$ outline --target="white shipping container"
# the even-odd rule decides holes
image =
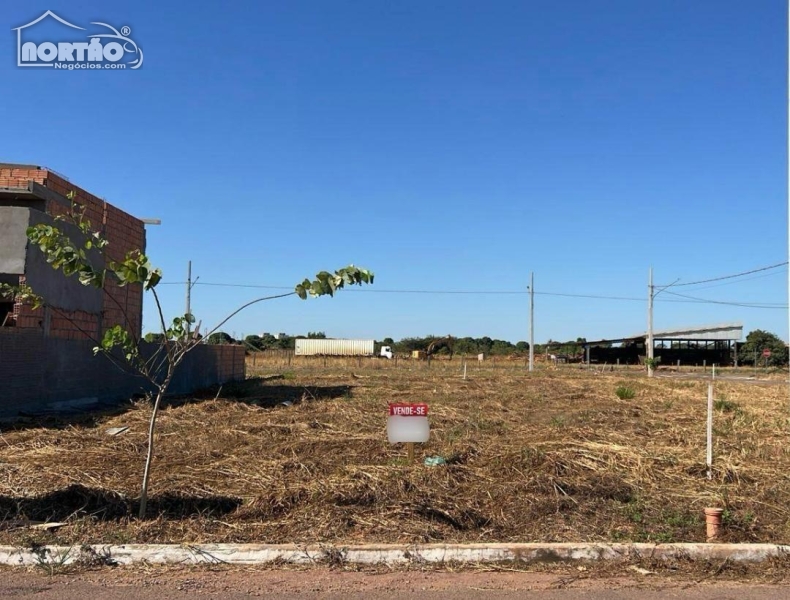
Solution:
[[[375,340],[327,339],[295,339],[295,355],[300,356],[314,356],[318,355],[337,356],[372,356],[374,353]]]

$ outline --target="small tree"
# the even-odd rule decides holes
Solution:
[[[758,329],[752,331],[747,335],[745,343],[738,346],[738,354],[739,362],[747,364],[756,360],[761,363],[772,366],[779,366],[788,364],[788,349],[784,342],[776,335],[770,332]],[[767,349],[771,351],[771,356],[764,359],[761,354]]]
[[[130,251],[120,262],[110,260],[106,252],[109,242],[98,232],[91,229],[90,222],[84,218],[84,208],[74,203],[69,217],[84,235],[81,241],[72,240],[54,225],[40,224],[28,228],[26,233],[30,243],[37,245],[52,268],[69,277],[76,276],[82,285],[103,289],[111,279],[121,287],[132,284],[139,284],[152,295],[161,327],[161,339],[154,338],[155,350],[147,353],[139,336],[117,325],[106,330],[101,340],[95,340],[94,354],[102,354],[140,375],[148,382],[148,397],[153,399],[152,413],[150,417],[146,457],[141,488],[139,518],[145,518],[150,472],[154,449],[156,421],[161,402],[168,390],[176,369],[184,359],[201,342],[200,325],[190,330],[196,319],[190,314],[176,317],[167,323],[156,289],[162,278],[160,269],[153,267],[147,256],[138,249]],[[373,284],[374,275],[370,271],[352,265],[332,272],[320,271],[313,280],[305,279],[290,292],[256,299],[246,303],[232,312],[216,326],[204,334],[210,339],[230,319],[248,307],[260,302],[295,295],[304,300],[308,297],[332,296],[347,285]],[[0,284],[0,295],[27,302],[36,308],[49,306],[52,310],[69,319],[69,315],[50,304],[27,285]],[[104,259],[104,266],[96,267],[96,253]],[[104,296],[117,303],[110,293]],[[57,217],[55,221],[64,221],[64,217]]]

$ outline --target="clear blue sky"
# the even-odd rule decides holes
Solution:
[[[715,277],[783,261],[787,255],[786,128],[787,24],[784,0],[742,0],[394,1],[79,2],[54,0],[46,5],[7,2],[1,16],[7,33],[0,37],[1,116],[0,160],[47,165],[136,216],[162,218],[162,226],[149,228],[149,251],[169,282],[184,281],[188,258],[201,282],[289,286],[317,271],[354,263],[376,271],[375,289],[525,291],[532,270],[537,291],[645,298],[650,264],[658,284]],[[528,298],[523,295],[421,295],[349,292],[332,299],[301,301],[293,297],[260,304],[233,320],[226,331],[239,333],[324,331],[332,337],[395,337],[447,333],[517,340],[528,339]],[[48,9],[82,27],[95,20],[128,27],[145,54],[144,66],[136,71],[58,71],[15,67],[16,28]],[[645,330],[647,302],[540,296],[536,298],[536,340],[619,336]],[[787,311],[663,301],[679,298],[661,294],[655,303],[657,328],[735,320],[787,336]],[[678,292],[711,299],[786,304],[786,268],[736,284]],[[267,290],[195,286],[193,309],[205,325]],[[183,286],[163,286],[168,312],[183,311]],[[156,327],[149,303],[145,327]]]

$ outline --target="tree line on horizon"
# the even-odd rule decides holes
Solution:
[[[740,364],[749,365],[756,363],[762,366],[772,366],[776,367],[788,364],[788,348],[784,341],[777,335],[767,331],[756,329],[748,334],[745,341],[738,344],[738,358]],[[273,350],[294,350],[296,339],[327,339],[326,333],[318,331],[296,336],[250,335],[238,340],[224,332],[216,332],[208,337],[207,344],[233,344],[244,345],[249,352]],[[467,337],[452,337],[453,353],[461,355],[476,355],[481,353],[493,356],[513,355],[518,356],[526,356],[529,351],[529,344],[525,340],[515,343],[486,336],[477,338]],[[428,335],[423,337],[407,337],[397,341],[390,337],[376,341],[375,351],[377,355],[381,346],[390,346],[397,354],[408,354],[416,350],[425,350],[431,342],[448,337],[447,336]],[[543,344],[535,344],[535,354],[548,353],[571,356],[579,356],[583,351],[587,339],[579,337],[574,340],[562,342],[550,340]],[[148,333],[145,337],[145,341],[157,343],[159,334]],[[762,356],[765,349],[770,350],[770,356]],[[447,353],[445,349],[438,354]]]

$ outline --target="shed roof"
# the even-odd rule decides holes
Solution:
[[[679,327],[667,329],[654,330],[653,334],[654,340],[684,340],[707,341],[740,341],[743,336],[743,324],[738,322],[716,324],[699,326]],[[643,340],[647,338],[647,332],[641,333],[621,338],[599,340],[586,342],[586,345],[594,345],[604,343],[617,343]]]

